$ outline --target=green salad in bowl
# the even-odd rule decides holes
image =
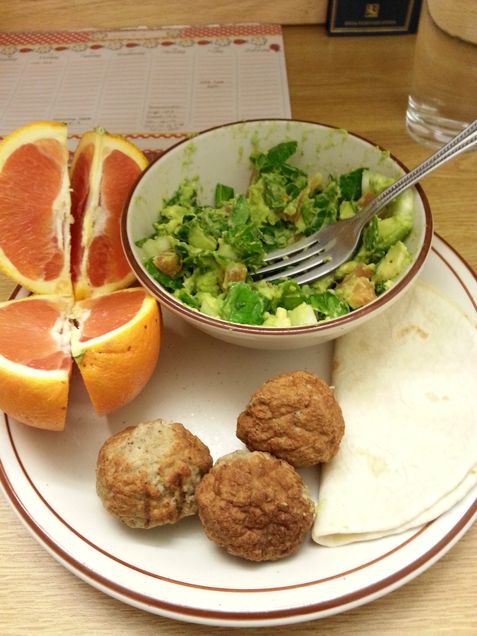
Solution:
[[[156,297],[164,311],[165,324],[174,330],[188,329],[184,322],[213,337],[235,345],[254,348],[282,350],[312,346],[340,336],[386,310],[409,289],[424,265],[432,242],[432,217],[427,199],[419,184],[401,195],[368,223],[354,257],[328,276],[300,286],[289,277],[271,281],[259,276],[265,255],[332,225],[360,214],[366,203],[404,173],[405,167],[387,151],[368,140],[339,128],[313,122],[278,119],[262,119],[229,123],[209,129],[171,146],[146,168],[131,191],[121,221],[121,235],[126,257],[140,284]]]
[[[411,189],[400,195],[378,216],[368,223],[353,259],[340,266],[331,274],[303,286],[285,278],[273,282],[253,279],[252,275],[262,264],[266,253],[285,246],[326,226],[354,216],[375,196],[396,180],[366,165],[338,174],[309,173],[291,161],[300,150],[298,140],[286,140],[262,152],[257,150],[250,155],[251,179],[246,191],[237,191],[228,183],[216,183],[213,204],[201,201],[201,184],[199,176],[183,179],[174,194],[162,202],[149,234],[135,241],[147,273],[175,298],[188,307],[208,316],[239,324],[283,328],[312,325],[343,316],[366,305],[388,290],[413,260],[404,241],[413,230],[414,196]]]

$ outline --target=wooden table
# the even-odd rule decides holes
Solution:
[[[412,168],[430,152],[411,140],[405,130],[404,115],[413,57],[414,36],[346,38],[329,38],[322,26],[294,26],[285,28],[285,43],[293,116],[299,118],[337,125],[368,137],[388,149]],[[61,635],[98,634],[130,635],[147,634],[227,634],[233,630],[184,624],[148,614],[119,602],[89,586],[62,567],[34,541],[18,520],[3,497],[0,498],[0,634],[7,636],[34,634]],[[474,526],[450,552],[429,570],[400,589],[377,601],[344,614],[318,621],[279,628],[263,628],[260,634],[372,634],[477,634],[477,527]],[[423,184],[433,211],[436,231],[456,249],[477,270],[477,152],[459,158],[425,179]],[[7,279],[0,278],[0,299],[6,299],[13,286]],[[45,16],[44,30],[49,25]],[[254,634],[259,630],[243,630]]]

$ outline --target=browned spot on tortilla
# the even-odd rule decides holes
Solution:
[[[400,337],[404,337],[414,332],[419,337],[424,340],[428,338],[429,334],[417,325],[408,325],[400,330],[397,335]]]
[[[449,396],[445,395],[443,395],[439,396],[432,392],[426,392],[425,397],[429,400],[433,402],[442,401],[449,401]]]

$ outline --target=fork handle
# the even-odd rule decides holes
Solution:
[[[399,194],[413,185],[426,175],[452,158],[468,149],[473,145],[477,143],[477,119],[470,124],[460,133],[433,154],[412,170],[404,175],[374,198],[370,203],[361,213],[363,225],[369,221],[375,214],[394,199]]]

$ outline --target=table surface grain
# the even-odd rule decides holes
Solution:
[[[413,167],[429,154],[429,150],[411,140],[405,131],[404,116],[412,66],[415,35],[344,38],[328,38],[323,26],[289,26],[284,29],[285,47],[293,117],[336,125],[370,138],[396,155],[409,167]],[[4,498],[0,496],[0,634],[7,636],[31,634],[63,635],[98,634],[130,635],[147,634],[228,634],[234,630],[181,623],[143,612],[120,602],[94,589],[62,567],[29,535]],[[284,627],[240,630],[266,635],[295,634],[458,634],[477,633],[477,527],[474,526],[446,555],[431,568],[403,587],[372,603],[333,617]],[[469,153],[448,164],[422,182],[433,212],[436,232],[454,247],[475,271],[477,267],[477,153]],[[0,278],[0,300],[6,299],[14,286],[4,278]],[[35,24],[35,28],[48,28],[46,16],[43,25]]]

